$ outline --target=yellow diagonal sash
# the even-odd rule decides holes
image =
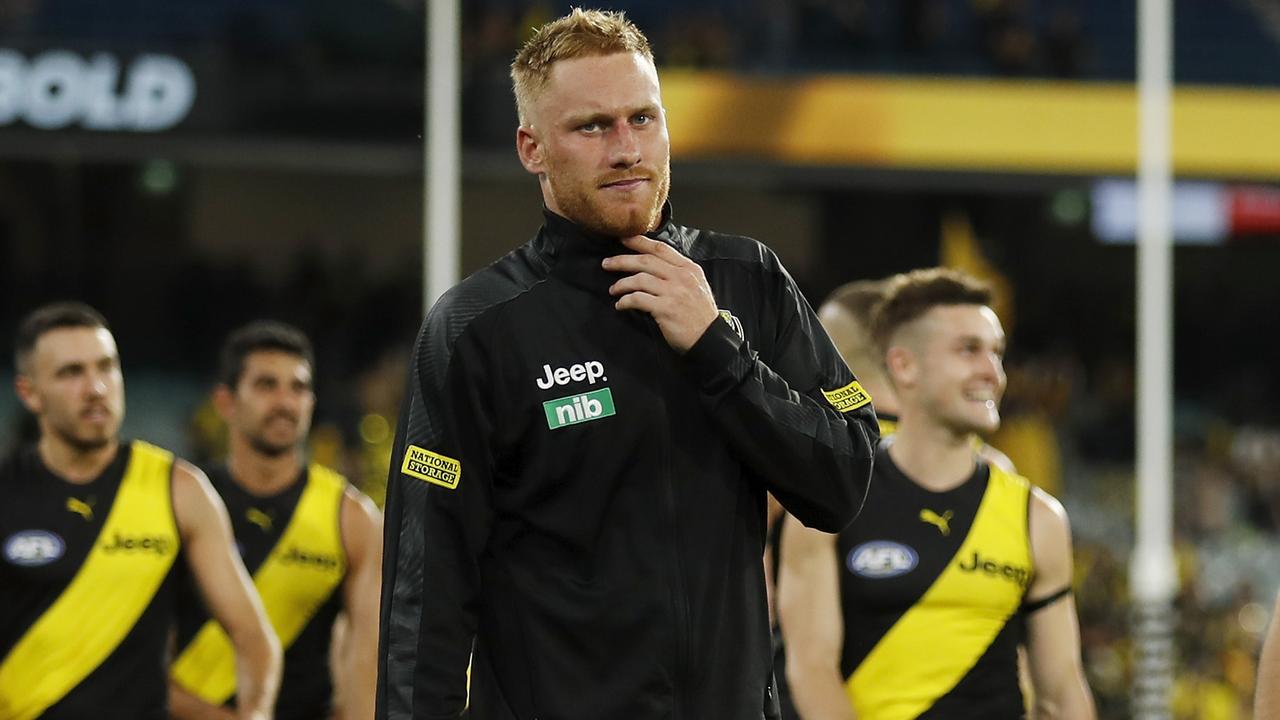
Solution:
[[[883,636],[846,682],[846,690],[860,720],[910,720],[919,716],[959,682],[984,653],[1020,605],[1032,564],[1026,522],[1029,485],[1025,479],[992,468],[989,483],[969,532],[958,551],[924,596]],[[1020,581],[960,569],[977,554],[998,557],[1000,561],[1026,570]]]
[[[288,648],[332,594],[345,575],[346,563],[339,527],[339,514],[346,481],[341,475],[319,465],[309,467],[308,479],[289,524],[263,563],[254,574],[254,584],[261,597],[268,617],[284,648]],[[225,704],[235,693],[235,655],[229,637],[216,620],[208,620],[172,665],[171,676],[186,689],[207,702],[217,705]]]
[[[172,454],[143,442],[133,442],[129,463],[101,532],[85,560],[65,590],[20,639],[0,665],[0,720],[28,720],[36,717],[67,694],[104,661],[126,637],[154,597],[172,565],[180,545],[171,502]]]

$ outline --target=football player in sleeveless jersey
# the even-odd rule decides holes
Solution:
[[[201,470],[148,443],[120,441],[119,432],[125,409],[123,379],[116,341],[100,313],[80,303],[59,303],[35,310],[21,323],[16,344],[16,393],[39,423],[40,439],[0,467],[0,544],[0,718],[167,718],[165,664],[171,627],[178,608],[176,568],[184,563],[214,617],[227,628],[242,691],[236,707],[238,718],[269,718],[279,679],[280,649],[242,563],[234,551],[226,510]]]
[[[307,460],[304,448],[315,405],[312,377],[314,358],[310,340],[298,329],[278,322],[256,321],[233,332],[223,345],[219,383],[214,392],[214,405],[229,425],[227,464],[210,471],[211,481],[229,509],[237,545],[284,648],[284,669],[274,717],[278,720],[299,720],[335,716],[350,720],[373,717],[374,705],[382,531],[381,515],[372,502],[333,470]],[[190,719],[214,716],[237,693],[232,660],[218,625],[198,610],[181,614],[178,630],[178,653],[171,671],[174,715]]]
[[[998,404],[1004,389],[1004,332],[990,306],[989,291],[969,276],[937,268],[892,278],[874,315],[873,339],[883,351],[884,365],[897,397],[900,416],[896,433],[880,445],[866,511],[838,537],[815,532],[789,520],[783,535],[779,593],[791,694],[802,717],[883,720],[925,717],[968,718],[1023,718],[1026,705],[1018,683],[1017,647],[1027,645],[1037,718],[1093,719],[1094,709],[1080,661],[1078,626],[1070,590],[1072,571],[1070,531],[1061,504],[1019,476],[982,458],[973,437],[999,427]]]

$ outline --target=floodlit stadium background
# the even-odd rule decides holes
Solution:
[[[990,441],[1068,506],[1075,532],[1085,660],[1103,718],[1126,717],[1128,678],[1126,566],[1131,551],[1134,462],[1135,9],[1115,0],[640,0],[597,4],[626,10],[655,42],[674,145],[674,209],[679,222],[756,236],[776,249],[815,306],[838,283],[944,262],[993,281],[1011,340],[1004,429]],[[0,3],[0,378],[9,385],[16,319],[43,301],[77,297],[101,308],[115,327],[125,365],[130,413],[125,429],[203,462],[218,451],[221,431],[206,401],[219,340],[233,326],[262,315],[296,322],[317,341],[319,407],[313,452],[380,494],[408,348],[421,315],[424,11],[423,0],[129,0],[10,0]],[[1280,293],[1280,11],[1267,0],[1177,0],[1175,26],[1175,523],[1181,576],[1177,718],[1246,718],[1260,637],[1280,580],[1280,349],[1275,320]],[[568,10],[568,3],[532,0],[467,0],[462,10],[462,272],[473,271],[529,237],[539,220],[537,184],[515,162],[507,64],[528,28]],[[11,392],[0,393],[0,445],[30,432]]]

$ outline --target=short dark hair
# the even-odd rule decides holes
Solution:
[[[109,331],[110,327],[101,313],[84,303],[72,301],[61,301],[42,306],[32,311],[20,322],[16,338],[14,355],[15,369],[19,374],[23,374],[38,341],[42,336],[51,331],[64,328],[102,328]]]
[[[286,323],[269,320],[257,320],[231,332],[225,341],[220,352],[219,382],[234,389],[244,372],[246,358],[252,353],[266,351],[277,351],[301,357],[310,366],[314,368],[314,356],[311,342],[301,330]]]
[[[992,291],[988,285],[965,273],[949,268],[936,267],[916,270],[892,277],[888,282],[883,301],[875,308],[872,329],[873,339],[883,352],[887,349],[892,338],[899,328],[921,317],[936,306],[973,305],[989,306],[992,301]]]

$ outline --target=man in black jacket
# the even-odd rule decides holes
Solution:
[[[516,147],[524,167],[538,176],[546,207],[544,225],[532,240],[448,292],[429,313],[416,345],[389,476],[379,678],[380,718],[458,718],[470,702],[470,718],[511,720],[624,719],[751,720],[776,713],[763,570],[766,490],[806,524],[832,532],[850,523],[865,497],[877,432],[872,406],[773,253],[753,240],[675,225],[668,206],[669,142],[652,53],[644,36],[619,14],[578,10],[539,29],[517,56],[512,71],[520,121]]]

